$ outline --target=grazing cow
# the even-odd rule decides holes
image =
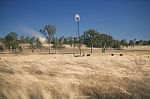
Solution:
[[[123,54],[120,54],[120,56],[123,56]]]
[[[111,56],[114,56],[114,54],[111,54]]]
[[[87,54],[87,56],[90,56],[92,54]]]

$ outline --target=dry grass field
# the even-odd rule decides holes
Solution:
[[[94,53],[90,56],[79,57],[75,57],[71,54],[39,54],[35,53],[27,54],[0,54],[0,99],[150,99],[150,47],[142,47],[142,50],[138,49],[133,49],[119,50],[117,51],[113,50],[109,50],[105,53],[101,53],[98,49],[94,49]],[[115,56],[111,56],[112,53]],[[120,56],[121,53],[124,56]]]

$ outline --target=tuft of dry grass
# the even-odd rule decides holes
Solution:
[[[115,53],[115,56],[111,56],[111,54],[107,54],[97,55],[93,54],[89,57],[72,57],[68,54],[60,55],[62,54],[54,55],[45,55],[47,54],[39,55],[14,55],[2,56],[0,62],[0,99],[149,99],[150,97],[150,59],[145,55],[141,55],[140,58],[135,54],[124,54],[122,57]]]

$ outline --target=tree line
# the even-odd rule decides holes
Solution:
[[[49,53],[51,53],[51,47],[56,50],[56,49],[60,48],[64,48],[64,46],[62,45],[66,44],[70,45],[72,47],[79,46],[79,41],[83,46],[83,44],[91,48],[91,54],[93,51],[93,47],[100,48],[102,48],[102,52],[104,52],[108,49],[106,48],[111,48],[120,49],[124,47],[133,47],[136,45],[150,45],[150,40],[135,40],[137,39],[127,41],[127,40],[124,39],[120,40],[114,39],[112,35],[108,34],[101,33],[95,30],[96,29],[91,29],[84,31],[80,37],[75,37],[71,36],[67,37],[61,36],[63,37],[56,37],[54,36],[56,32],[56,27],[52,25],[44,25],[46,26],[38,31],[46,38],[46,43],[50,44],[49,45]],[[29,44],[29,48],[32,49],[36,49],[34,48],[40,49],[43,47],[42,44],[42,43],[39,38],[27,36],[28,37],[22,36],[18,37],[17,33],[13,32],[11,32],[4,37],[0,37],[0,51],[2,52],[8,49],[10,53],[11,52],[15,53],[17,49],[21,52],[23,48],[19,45],[22,44]],[[52,43],[52,47],[51,45]]]

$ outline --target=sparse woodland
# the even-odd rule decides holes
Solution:
[[[35,49],[41,49],[42,51],[43,45],[44,44],[48,44],[49,46],[49,52],[50,54],[51,46],[55,51],[58,49],[64,48],[66,47],[62,45],[70,45],[70,47],[73,47],[78,46],[79,42],[79,38],[71,36],[69,37],[63,37],[65,36],[59,37],[55,37],[54,34],[57,33],[56,28],[56,27],[51,25],[47,25],[42,29],[40,29],[41,35],[46,38],[45,39],[44,43],[39,37],[21,36],[19,37],[17,33],[13,32],[9,33],[4,37],[0,37],[0,52],[8,52],[8,51],[13,53],[17,52],[21,52],[25,51],[23,46],[21,45],[26,44],[30,45],[27,47],[33,51]],[[102,51],[104,51],[104,53],[107,48],[121,49],[125,47],[133,47],[137,45],[150,45],[150,40],[135,40],[137,39],[126,41],[125,39],[119,40],[114,39],[112,35],[108,34],[104,34],[99,32],[94,29],[90,29],[82,33],[81,37],[80,35],[80,40],[81,44],[86,46],[87,47],[91,48],[91,53],[93,52],[92,49],[93,48],[103,48]]]

